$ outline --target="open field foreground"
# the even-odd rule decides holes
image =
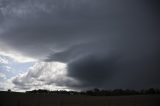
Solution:
[[[148,95],[126,96],[83,96],[79,95],[75,96],[59,95],[59,96],[47,94],[30,94],[18,93],[0,92],[0,98],[1,98],[0,102],[0,106],[160,106],[160,95]]]

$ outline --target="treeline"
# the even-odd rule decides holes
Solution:
[[[140,91],[134,90],[125,89],[127,90],[120,89],[110,90],[101,90],[96,88],[92,90],[83,91],[79,92],[75,91],[67,91],[63,90],[59,91],[52,91],[40,89],[38,90],[26,91],[26,93],[31,94],[45,94],[60,95],[81,95],[96,96],[114,96],[129,95],[157,95],[155,94],[159,95],[160,93],[160,89],[154,89],[154,88],[139,90]]]

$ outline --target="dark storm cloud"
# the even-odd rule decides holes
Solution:
[[[98,0],[47,0],[14,0],[14,2],[9,1],[1,2],[1,9],[0,15],[3,20],[0,27],[0,40],[3,45],[8,47],[8,48],[21,53],[25,55],[40,59],[45,59],[45,61],[56,61],[68,63],[68,76],[69,76],[77,80],[81,83],[78,87],[87,88],[91,87],[110,88],[132,88],[155,87],[160,87],[159,70],[159,49],[158,45],[160,44],[159,29],[160,22],[159,19],[158,7],[159,2],[156,0],[105,0],[98,1]],[[74,85],[69,87],[74,87]]]
[[[88,41],[95,32],[91,31],[96,30],[100,32],[102,28],[104,29],[104,26],[99,28],[99,25],[106,23],[106,21],[102,21],[101,19],[106,17],[100,17],[96,14],[94,13],[99,13],[101,14],[98,14],[103,16],[106,14],[102,15],[99,11],[101,11],[101,8],[92,10],[91,8],[92,6],[96,8],[101,7],[99,6],[95,6],[95,4],[90,3],[90,0],[84,1],[79,2],[78,0],[76,1],[72,1],[68,0],[68,2],[63,0],[64,1],[52,1],[54,2],[49,1],[43,2],[45,1],[31,0],[33,1],[27,0],[23,0],[25,1],[17,2],[19,3],[13,2],[9,3],[8,5],[3,7],[3,5],[1,10],[4,15],[7,18],[1,26],[2,31],[1,38],[3,42],[8,44],[17,50],[22,52],[23,54],[35,57],[39,56],[43,56],[52,51],[52,50],[55,51],[60,49],[71,47],[69,46],[74,45],[77,43]],[[70,41],[72,38],[72,42]],[[38,46],[41,45],[40,47]]]
[[[159,87],[159,79],[160,71],[159,73],[160,66],[159,68],[159,63],[156,58],[158,56],[152,57],[141,58],[137,59],[123,56],[112,55],[114,54],[107,55],[108,57],[95,56],[91,54],[78,59],[73,61],[68,64],[68,76],[69,76],[79,81],[81,81],[80,82],[79,86],[74,86],[77,90],[77,87],[83,89],[94,88],[98,87],[99,88],[105,89],[126,88],[135,89],[140,88]]]
[[[68,75],[82,82],[83,85],[81,86],[87,85],[85,86],[97,87],[106,86],[106,84],[113,75],[113,72],[114,74],[117,67],[116,66],[118,65],[116,65],[118,61],[117,58],[113,57],[110,57],[106,58],[98,56],[94,57],[93,55],[89,56],[91,55],[87,56],[86,56],[70,63],[69,66],[69,70],[68,68],[69,72]]]

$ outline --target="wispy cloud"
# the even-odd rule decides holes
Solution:
[[[0,79],[3,78],[1,79],[6,79],[6,75],[5,74],[0,72]]]

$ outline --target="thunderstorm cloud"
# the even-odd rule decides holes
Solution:
[[[27,89],[39,87],[43,85],[46,88],[51,86],[49,85],[56,85],[63,88],[76,89],[101,88],[111,89],[116,88],[130,88],[135,89],[153,87],[160,87],[160,54],[159,50],[160,40],[160,27],[159,1],[157,0],[0,0],[0,54],[8,54],[7,56],[20,58],[20,56],[24,57],[28,57],[28,60],[34,60],[39,61],[23,74],[18,75],[11,79],[16,89]],[[62,65],[64,69],[60,69],[55,66],[56,62]],[[0,64],[8,61],[0,59]],[[21,60],[25,60],[25,58],[21,58]]]

